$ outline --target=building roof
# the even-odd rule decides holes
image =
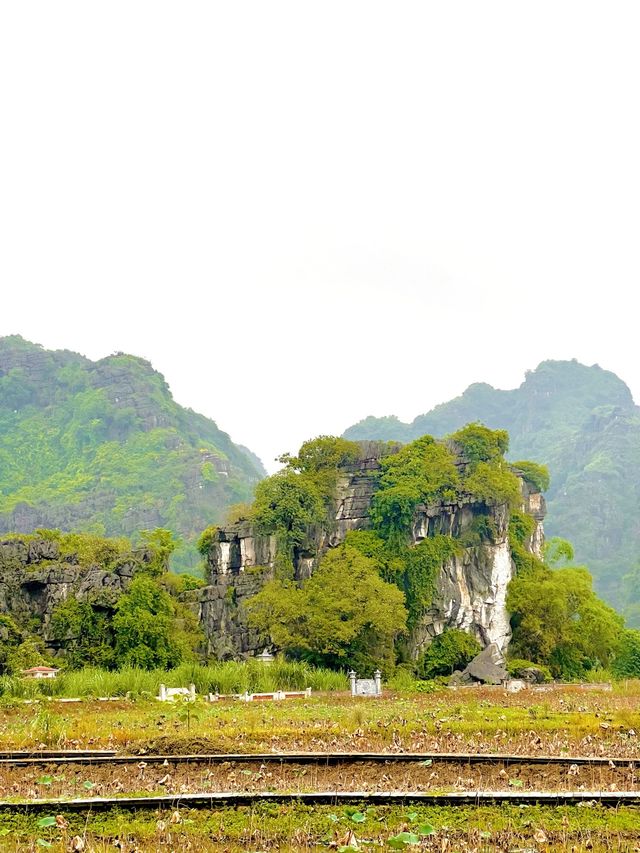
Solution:
[[[36,666],[28,669],[22,670],[22,674],[27,674],[40,672],[45,673],[54,672],[58,672],[59,668],[50,667],[44,666]]]

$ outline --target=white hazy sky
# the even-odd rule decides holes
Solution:
[[[75,349],[95,359],[121,349],[148,358],[165,375],[178,401],[204,413],[270,463],[274,456],[319,433],[337,433],[370,412],[411,418],[479,381],[512,388],[543,358],[576,358],[617,371],[640,398],[637,295],[640,278],[640,5],[636,2],[443,2],[304,2],[168,2],[7,1],[0,9],[0,334],[18,333],[47,347]]]

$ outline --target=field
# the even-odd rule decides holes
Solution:
[[[111,750],[130,761],[41,759],[34,765],[0,760],[0,801],[10,804],[0,811],[0,850],[193,850],[422,849],[436,851],[640,849],[640,805],[600,805],[598,792],[640,794],[638,735],[640,731],[640,682],[628,682],[607,690],[594,686],[546,686],[511,694],[500,688],[437,689],[430,693],[388,692],[382,699],[354,699],[341,692],[315,694],[309,699],[247,703],[232,701],[163,704],[149,698],[65,702],[55,697],[32,700],[5,697],[0,702],[0,750]],[[418,799],[482,791],[521,797],[538,792],[579,794],[585,802],[572,805],[518,802],[455,805]],[[193,808],[183,798],[206,791],[258,797],[267,791],[285,797]],[[273,754],[286,752],[351,753],[387,753],[389,760],[278,760]],[[164,795],[162,805],[101,808],[101,798]],[[86,798],[94,803],[76,810],[59,802],[35,811],[22,805],[28,801]],[[404,792],[396,801],[367,801],[372,792]],[[262,754],[258,760],[214,759],[221,753]],[[302,802],[300,797],[328,791],[334,798],[322,803]],[[454,754],[503,756],[473,763]],[[179,756],[197,753],[202,757],[187,762]],[[547,755],[564,759],[553,764],[542,761]]]

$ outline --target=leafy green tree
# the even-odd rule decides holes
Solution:
[[[302,543],[305,537],[308,525],[319,522],[324,518],[325,513],[322,497],[316,485],[301,474],[291,470],[284,470],[262,481],[256,488],[256,496],[253,513],[257,529],[263,533],[276,533],[286,550]]]
[[[407,540],[416,507],[421,503],[432,503],[441,500],[456,499],[459,477],[452,454],[443,444],[437,442],[430,436],[424,436],[403,447],[396,453],[382,459],[382,473],[380,479],[380,487],[374,496],[371,508],[371,520],[384,538],[399,544]]]
[[[285,454],[278,459],[290,469],[310,474],[327,470],[334,471],[340,467],[356,462],[360,458],[361,450],[357,443],[336,436],[321,436],[303,443],[296,456]]]
[[[140,535],[142,544],[151,551],[151,559],[146,567],[146,571],[155,576],[161,575],[169,570],[169,560],[171,555],[179,545],[179,541],[170,530],[163,528],[157,528],[152,530],[143,530]]]
[[[450,435],[449,439],[457,444],[471,464],[475,465],[481,462],[488,463],[500,459],[509,449],[509,433],[503,429],[493,430],[478,422],[472,422]]]
[[[51,632],[54,639],[64,647],[65,661],[70,668],[77,669],[86,666],[97,666],[110,669],[114,663],[114,642],[110,614],[102,608],[94,608],[89,602],[81,602],[73,596],[69,596],[65,601],[56,606],[51,615]]]
[[[574,550],[572,544],[568,541],[559,537],[553,537],[546,541],[544,548],[544,560],[547,565],[554,567],[573,562],[574,556]]]
[[[618,678],[640,678],[640,631],[632,629],[628,629],[623,632],[617,653],[612,665],[612,672]]]
[[[456,629],[450,628],[435,637],[418,662],[417,671],[421,678],[430,679],[440,676],[451,675],[454,671],[462,669],[483,649],[477,639],[466,632]]]
[[[550,485],[550,477],[548,468],[544,465],[530,461],[521,460],[511,463],[513,467],[521,472],[525,480],[538,491],[543,492],[548,490]]]
[[[517,477],[505,461],[495,459],[491,462],[479,461],[466,478],[464,484],[465,490],[476,498],[489,503],[506,504],[511,508],[515,508],[519,505],[521,500],[520,485]]]
[[[276,580],[271,581],[247,603],[249,624],[257,629],[276,646],[295,656],[326,666],[340,668],[353,667],[364,673],[380,667],[389,672],[394,662],[394,639],[406,629],[406,612],[401,591],[380,578],[375,563],[350,546],[343,546],[327,553],[314,573],[302,587]]]
[[[0,615],[0,673],[6,672],[8,668],[7,660],[19,645],[22,638],[22,633],[12,618],[7,615]]]
[[[44,643],[40,638],[32,637],[27,637],[17,646],[9,650],[6,657],[6,668],[9,673],[14,675],[18,675],[25,669],[41,665],[48,665],[50,662],[45,652]]]
[[[137,666],[148,669],[174,667],[183,661],[195,659],[195,648],[201,639],[187,613],[178,611],[177,605],[153,578],[139,574],[133,580],[126,594],[119,599],[113,621],[115,640],[115,661],[117,666]]]
[[[608,666],[616,655],[621,639],[622,619],[614,610],[597,598],[592,589],[592,577],[586,569],[579,567],[554,569],[539,563],[518,573],[509,585],[507,601],[513,632],[511,651],[512,655],[548,665],[556,677],[579,678],[589,669],[595,666]]]

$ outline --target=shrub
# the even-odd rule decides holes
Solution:
[[[450,435],[449,439],[457,444],[468,461],[474,465],[480,462],[490,462],[501,457],[507,452],[509,445],[509,436],[507,430],[492,430],[477,421],[468,424],[456,432]]]
[[[522,677],[523,670],[534,669],[540,672],[544,682],[549,682],[553,681],[551,671],[547,666],[522,659],[509,659],[506,664],[507,670],[510,676],[518,678]]]
[[[530,461],[522,460],[512,463],[513,467],[521,472],[524,480],[536,490],[542,492],[548,490],[550,483],[550,477],[548,469],[545,465],[540,464]]]
[[[458,629],[449,628],[435,638],[418,662],[417,669],[420,676],[425,679],[432,679],[438,676],[450,675],[457,669],[463,669],[482,649],[480,643],[471,635]]]
[[[623,632],[619,648],[611,667],[614,676],[621,679],[628,678],[640,678],[640,630],[628,629]]]

